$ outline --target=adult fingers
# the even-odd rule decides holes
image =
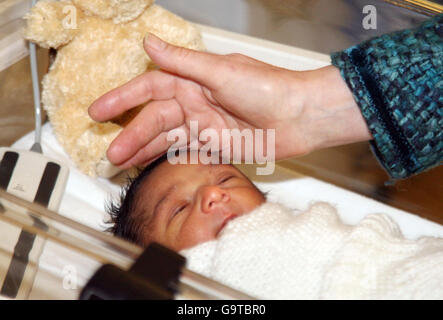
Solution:
[[[122,169],[127,169],[131,167],[140,165],[145,166],[154,161],[168,151],[168,150],[175,141],[168,141],[167,137],[169,132],[164,132],[159,135],[152,141],[148,144],[142,148],[132,157],[124,163],[118,166]],[[187,131],[186,127],[184,124],[176,129]]]
[[[226,60],[224,56],[189,49],[175,46],[164,41],[149,32],[144,40],[144,46],[145,50],[153,61],[161,68],[165,70],[178,75],[182,77],[187,78],[208,86],[212,89],[216,88],[220,78],[224,76],[220,67],[225,66]]]
[[[98,121],[107,121],[138,105],[145,103],[151,99],[165,100],[174,98],[175,92],[175,77],[169,74],[159,71],[154,71],[141,74],[127,83],[110,91],[96,100],[88,109],[89,114],[92,119]]]
[[[142,148],[147,145],[162,133],[178,127],[184,123],[184,114],[179,104],[174,100],[169,100],[165,101],[153,101],[143,108],[140,112],[123,130],[111,144],[107,152],[107,157],[113,164],[118,165],[122,164],[131,158]]]

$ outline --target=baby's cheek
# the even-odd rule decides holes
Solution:
[[[176,245],[175,246],[180,250],[201,244],[201,243],[213,240],[216,238],[216,231],[210,226],[206,224],[200,223],[196,223],[192,224],[187,224],[182,227],[180,234],[175,241]]]
[[[266,201],[265,197],[259,191],[254,188],[250,187],[252,188],[246,188],[241,191],[243,192],[237,192],[236,195],[236,199],[237,203],[239,203],[241,207],[242,214],[248,213],[256,208],[262,204]]]

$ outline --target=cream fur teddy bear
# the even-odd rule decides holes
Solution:
[[[106,159],[106,151],[109,145],[122,129],[123,124],[135,113],[125,115],[111,122],[103,123],[96,123],[88,116],[87,109],[93,101],[108,91],[125,83],[136,76],[152,68],[153,64],[143,49],[143,39],[148,31],[175,45],[202,51],[203,45],[199,31],[192,25],[181,18],[154,4],[152,0],[40,0],[25,17],[27,24],[25,31],[25,38],[43,47],[57,49],[57,55],[42,83],[42,102],[58,140],[79,168],[88,175],[95,176],[111,177],[119,171]]]

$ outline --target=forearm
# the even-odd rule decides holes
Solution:
[[[443,15],[439,15],[415,28],[377,37],[337,53],[331,55],[332,63],[339,68],[341,74],[350,88],[373,137],[371,144],[373,150],[379,161],[394,180],[404,178],[440,164],[443,159],[442,105],[443,43],[441,24],[443,20]]]
[[[348,86],[341,76],[339,70],[333,66],[329,66],[315,70],[302,72],[300,76],[302,80],[301,85],[303,86],[302,91],[305,94],[303,119],[302,124],[308,140],[312,147],[312,151],[328,147],[370,140],[372,137],[370,132],[358,106]]]

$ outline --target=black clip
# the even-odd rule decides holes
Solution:
[[[145,250],[129,270],[125,271],[113,265],[109,264],[104,265],[96,272],[83,289],[80,295],[79,299],[84,300],[134,300],[145,299],[154,300],[173,299],[178,290],[179,277],[186,261],[184,257],[156,243],[152,243]]]

